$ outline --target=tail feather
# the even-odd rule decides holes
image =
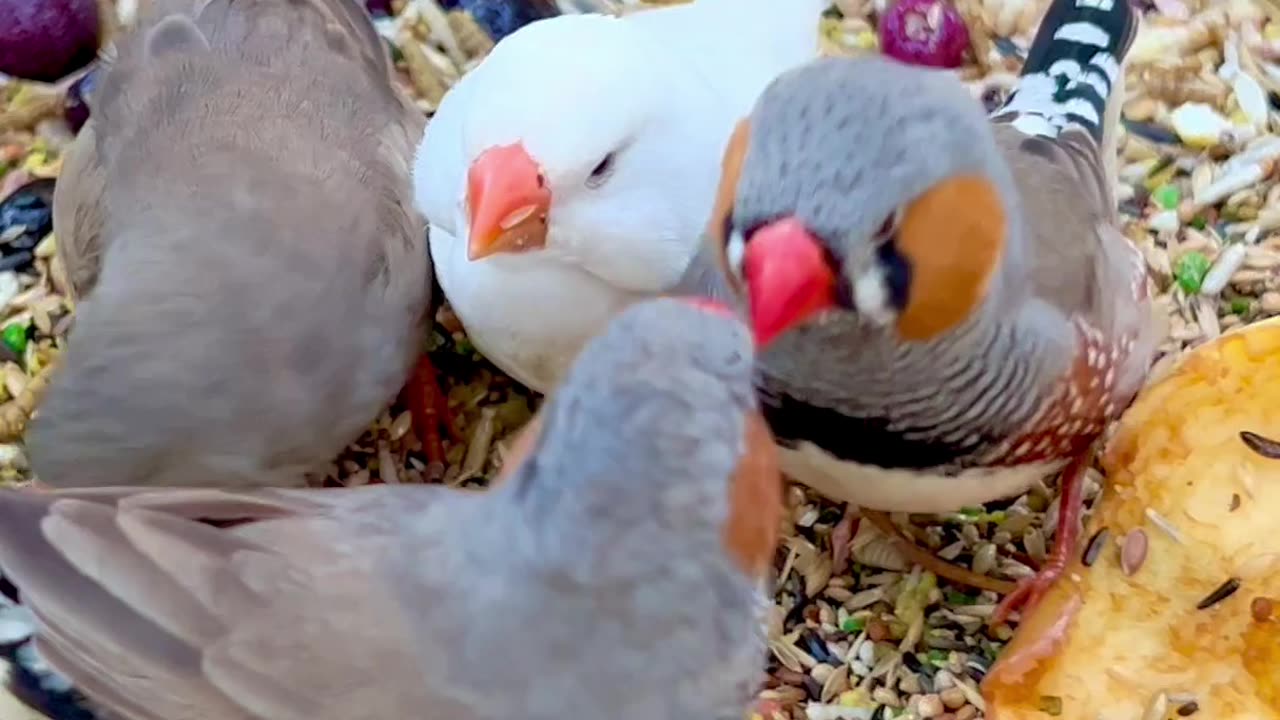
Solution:
[[[1103,143],[1109,104],[1118,96],[1117,89],[1123,86],[1123,63],[1137,33],[1139,18],[1128,0],[1053,0],[1030,49],[1019,82],[1006,103],[993,114],[995,119],[1007,121],[1029,134],[1055,138],[1067,129],[1084,130],[1099,144]]]

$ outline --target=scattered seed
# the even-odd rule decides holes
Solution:
[[[818,635],[810,630],[807,630],[798,638],[804,642],[804,648],[813,657],[821,663],[825,663],[833,666],[841,664],[841,660],[830,652],[826,642],[821,639]]]
[[[1218,256],[1212,267],[1204,275],[1199,290],[1200,294],[1207,297],[1216,297],[1223,291],[1232,276],[1242,266],[1246,256],[1246,249],[1244,245],[1238,243],[1227,246]],[[1216,311],[1212,319],[1217,320]]]
[[[1198,712],[1199,708],[1198,703],[1193,700],[1180,705],[1175,712],[1181,717],[1188,717]]]
[[[1094,533],[1087,544],[1082,559],[1083,566],[1090,567],[1095,563],[1100,552],[1109,536],[1109,528],[1103,527]]]
[[[1186,545],[1186,542],[1180,531],[1166,518],[1151,507],[1145,508],[1145,515],[1155,524],[1176,542],[1182,545]]]
[[[1143,720],[1165,720],[1168,712],[1168,701],[1166,693],[1160,692],[1150,701],[1143,716]]]
[[[921,718],[934,718],[942,714],[945,710],[944,704],[938,695],[934,694],[928,694],[920,698],[918,705],[918,712]]]
[[[1241,496],[1237,493],[1233,493],[1231,499],[1229,506],[1229,512],[1233,512],[1239,508],[1241,503]]]
[[[1058,696],[1050,696],[1046,695],[1040,697],[1038,705],[1039,710],[1051,716],[1057,717],[1061,715],[1063,708],[1062,699]]]
[[[1260,622],[1266,622],[1272,617],[1274,603],[1270,598],[1263,596],[1258,596],[1253,599],[1250,606],[1252,616],[1255,621]]]
[[[1258,434],[1248,431],[1240,431],[1239,436],[1246,446],[1251,450],[1263,457],[1270,459],[1280,459],[1280,442],[1275,441]]]
[[[970,677],[980,682],[984,679],[989,669],[987,665],[977,658],[971,658],[965,663],[965,668],[968,672],[967,673]]]
[[[1135,528],[1126,534],[1121,547],[1120,558],[1121,567],[1126,576],[1132,576],[1143,566],[1148,550],[1148,540],[1145,532],[1140,528]]]
[[[1203,598],[1197,605],[1197,610],[1205,610],[1223,601],[1235,593],[1240,588],[1240,579],[1232,577],[1225,581],[1213,591]]]
[[[808,675],[803,678],[802,683],[806,690],[810,699],[817,700],[820,698],[822,691],[822,684],[813,677]]]
[[[949,710],[955,711],[967,704],[967,699],[963,691],[957,687],[950,687],[940,691],[939,696],[945,707]]]

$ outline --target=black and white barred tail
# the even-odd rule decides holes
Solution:
[[[1028,134],[1054,138],[1067,128],[1081,128],[1101,143],[1107,102],[1121,71],[1121,64],[1132,43],[1138,27],[1138,17],[1128,0],[1053,0],[1029,51],[1019,82],[1005,104],[993,114],[994,118],[1008,122]]]
[[[6,693],[19,702],[51,720],[99,720],[85,698],[71,686],[70,682],[48,666],[36,651],[34,644],[36,621],[34,615],[19,605],[18,591],[4,576],[0,575],[0,682],[0,693]]]

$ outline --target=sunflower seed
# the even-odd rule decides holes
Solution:
[[[1146,558],[1148,547],[1148,540],[1144,531],[1140,528],[1136,528],[1127,533],[1122,543],[1120,555],[1120,565],[1126,576],[1133,576],[1142,566]]]

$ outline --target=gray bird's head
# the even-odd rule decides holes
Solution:
[[[903,341],[926,341],[962,324],[997,290],[999,269],[1014,251],[1011,175],[996,147],[986,114],[965,88],[947,73],[909,66],[881,57],[822,59],[782,75],[763,93],[750,117],[741,122],[725,152],[721,185],[708,232],[724,249],[725,263],[748,299],[757,340],[762,344],[805,321],[831,311],[856,314],[858,321],[895,331]]]
[[[678,549],[679,555],[718,553],[733,541],[732,514],[748,504],[750,513],[772,513],[768,497],[777,492],[778,477],[740,472],[749,445],[755,408],[752,374],[754,358],[749,328],[726,308],[706,301],[659,299],[636,304],[623,312],[582,351],[565,380],[542,411],[542,426],[534,450],[508,483],[509,491],[534,526],[538,553],[553,558],[576,554],[583,559],[574,572],[596,581],[664,566]],[[758,557],[744,560],[754,567]]]

